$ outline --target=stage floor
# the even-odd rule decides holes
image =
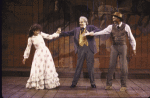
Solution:
[[[29,77],[16,77],[4,76],[6,77],[2,77],[2,94],[3,98],[43,98],[99,98],[108,97],[106,98],[112,97],[110,98],[119,97],[126,97],[130,98],[137,97],[141,98],[142,97],[148,98],[150,95],[150,79],[128,79],[127,82],[127,91],[125,92],[121,92],[119,91],[120,87],[120,79],[114,79],[113,82],[113,89],[111,90],[105,90],[106,79],[95,79],[96,84],[97,88],[91,88],[90,84],[90,80],[87,78],[80,78],[78,82],[77,87],[73,88],[70,88],[71,82],[72,82],[72,78],[60,78],[60,86],[57,88],[49,90],[49,89],[40,90],[32,89],[26,89],[25,87],[27,80]]]

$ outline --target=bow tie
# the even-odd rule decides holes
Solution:
[[[121,27],[117,26],[117,30],[118,29]]]
[[[81,28],[80,31],[81,29],[81,34],[83,32],[85,28]]]

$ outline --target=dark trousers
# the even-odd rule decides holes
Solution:
[[[128,71],[127,56],[127,45],[112,45],[111,47],[110,60],[109,69],[108,70],[107,81],[106,85],[108,86],[112,86],[112,77],[114,73],[116,66],[117,62],[117,58],[119,55],[120,61],[121,78],[120,76],[121,83],[121,87],[126,87],[126,82]]]
[[[78,56],[76,69],[72,83],[74,85],[76,85],[80,76],[84,61],[86,58],[87,67],[90,80],[91,85],[92,84],[95,84],[94,77],[94,66],[93,68],[94,62],[94,54],[90,49],[88,46],[85,45],[81,47],[78,47]]]

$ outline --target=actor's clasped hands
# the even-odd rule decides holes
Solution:
[[[94,32],[88,32],[88,31],[83,35],[86,36],[93,36]]]
[[[24,65],[26,61],[26,58],[24,58],[22,62]]]
[[[61,28],[58,28],[56,32],[58,34],[62,33],[61,32]]]

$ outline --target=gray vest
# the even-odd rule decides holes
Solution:
[[[112,29],[111,35],[112,39],[113,45],[122,45],[126,44],[126,36],[127,34],[125,30],[125,25],[127,24],[123,23],[122,22],[122,26],[118,29],[115,24],[113,24]]]

